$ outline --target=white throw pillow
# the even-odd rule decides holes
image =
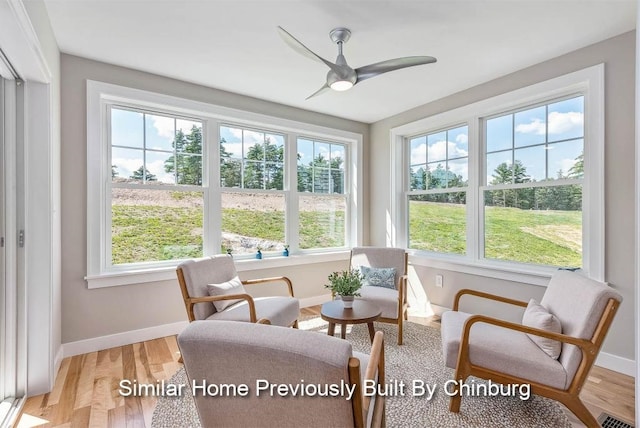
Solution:
[[[244,286],[238,276],[226,282],[218,284],[207,284],[208,292],[210,296],[219,296],[237,294],[242,294],[246,293]],[[227,308],[241,301],[240,299],[234,299],[232,300],[224,300],[213,302],[216,309],[219,312],[223,311]]]
[[[533,299],[531,299],[523,315],[522,324],[526,326],[557,333],[562,333],[561,323],[558,318]],[[549,356],[554,359],[558,358],[561,352],[562,343],[559,341],[531,334],[526,335]]]

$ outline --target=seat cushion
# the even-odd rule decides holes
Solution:
[[[557,388],[564,389],[568,388],[570,381],[563,367],[558,361],[551,358],[523,333],[484,323],[477,323],[471,328],[469,353],[471,363],[475,365]],[[456,368],[457,360],[464,323],[472,315],[463,312],[447,311],[442,316],[441,324],[443,354],[447,367]]]
[[[283,326],[290,326],[298,317],[300,309],[298,299],[289,297],[262,297],[254,299],[257,319],[265,318],[269,320],[272,325]],[[217,312],[206,319],[210,320],[244,321],[246,322],[250,321],[249,307],[247,301],[242,301],[234,305],[221,312]]]
[[[361,299],[366,300],[375,304],[381,308],[381,317],[385,318],[398,319],[398,304],[399,294],[398,290],[375,286],[362,286],[360,290]]]

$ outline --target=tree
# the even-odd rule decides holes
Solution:
[[[177,130],[174,140],[172,144],[177,154],[168,158],[164,163],[165,172],[175,173],[177,184],[202,185],[202,128],[195,125],[193,125],[189,134],[186,136],[182,130]]]
[[[117,170],[117,166],[116,165],[112,165],[112,179],[118,176],[119,174]]]
[[[490,205],[495,205],[505,207],[531,208],[534,204],[534,193],[529,189],[501,189],[503,190],[491,191],[489,201],[491,201]],[[517,160],[510,165],[505,162],[498,165],[493,172],[491,184],[496,185],[501,184],[520,183],[524,183],[532,181],[526,172],[526,168],[521,161]]]
[[[219,145],[220,149],[220,170],[221,186],[226,187],[241,187],[241,161],[237,159],[232,159],[232,153],[227,151],[224,146],[226,139],[222,138]]]
[[[140,166],[137,170],[133,172],[130,178],[136,180],[143,181],[143,180],[146,175],[146,181],[157,181],[157,177],[153,174],[148,171],[144,166]]]
[[[575,159],[576,163],[569,169],[568,174],[568,178],[582,178],[584,175],[584,152],[583,152]]]

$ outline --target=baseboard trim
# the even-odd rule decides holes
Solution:
[[[634,378],[636,377],[636,362],[633,360],[611,354],[604,352],[600,352],[595,362],[597,366],[621,373]]]
[[[167,324],[125,332],[72,342],[66,343],[62,345],[64,358],[68,357],[130,344],[178,334],[184,330],[188,324],[187,320],[175,323]]]
[[[322,295],[316,296],[300,299],[300,308],[304,308],[312,306],[320,305],[327,302],[332,300],[332,298],[330,294],[325,294],[327,295]]]

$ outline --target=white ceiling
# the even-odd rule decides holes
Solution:
[[[45,0],[52,26],[62,52],[141,70],[301,108],[370,123],[554,57],[634,29],[636,18],[636,0],[505,0],[429,1],[301,0],[274,1],[162,0]],[[327,35],[332,28],[343,26],[352,30],[352,38],[345,46],[345,57],[353,68],[401,56],[426,55],[435,56],[439,62],[388,73],[362,82],[347,92],[330,91],[310,100],[304,99],[325,83],[327,67],[298,54],[282,41],[275,30],[279,24],[319,55],[333,61],[338,51]]]

